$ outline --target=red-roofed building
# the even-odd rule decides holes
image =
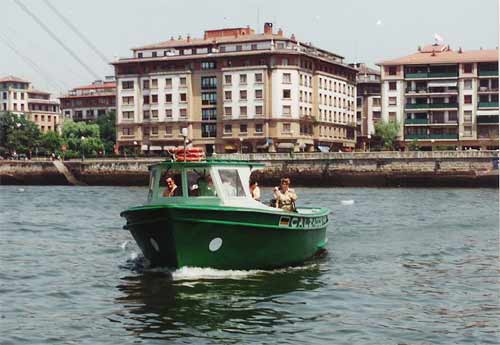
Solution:
[[[461,49],[453,50],[447,45],[434,44],[420,48],[416,53],[396,59],[380,62],[382,83],[382,117],[385,121],[396,120],[402,124],[400,135],[402,147],[416,141],[423,150],[438,146],[453,149],[457,148],[464,149],[470,148],[497,149],[499,136],[498,125],[499,121],[498,78],[498,50],[482,50],[466,51]]]
[[[0,112],[11,112],[23,116],[35,123],[42,132],[52,131],[56,131],[60,123],[60,110],[58,101],[51,99],[50,93],[34,89],[31,85],[31,82],[12,76],[0,78]]]
[[[59,98],[61,103],[61,108],[65,118],[70,118],[75,121],[93,121],[110,111],[116,111],[116,83],[108,79],[105,81],[96,81],[90,85],[83,86],[75,88],[68,92],[68,94]]]
[[[133,147],[146,151],[160,151],[183,143],[182,129],[186,128],[193,145],[204,148],[207,152],[304,151],[354,148],[355,142],[355,125],[356,69],[344,63],[343,57],[305,42],[298,41],[293,34],[287,38],[281,29],[274,33],[272,23],[266,23],[261,34],[248,27],[206,30],[202,38],[183,37],[132,49],[134,56],[114,62],[117,85],[117,144],[121,147]]]

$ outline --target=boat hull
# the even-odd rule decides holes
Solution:
[[[263,269],[290,266],[299,264],[310,258],[323,249],[326,243],[326,230],[328,223],[328,210],[322,209],[313,214],[301,214],[242,209],[225,207],[199,208],[163,205],[155,207],[145,207],[126,211],[121,215],[128,219],[125,228],[129,230],[151,265],[175,268],[186,266],[197,267],[210,267],[220,269]]]

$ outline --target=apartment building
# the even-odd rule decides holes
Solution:
[[[183,143],[182,128],[188,128],[188,138],[195,146],[202,147],[208,152],[252,152],[301,151],[351,149],[355,146],[355,121],[356,69],[344,63],[341,56],[299,41],[293,35],[286,37],[281,29],[274,33],[272,23],[265,23],[263,33],[257,33],[249,27],[205,31],[203,38],[181,37],[164,42],[132,49],[133,57],[120,59],[114,63],[117,85],[117,143],[119,147],[135,146],[144,151],[159,151]]]
[[[422,149],[431,149],[436,146],[459,149],[498,149],[498,50],[484,50],[466,51],[461,49],[453,50],[447,45],[434,44],[419,49],[414,54],[396,59],[381,62],[382,96],[382,119],[387,120],[396,120],[402,124],[400,135],[401,146],[407,146],[415,140]]]
[[[81,121],[85,121],[87,122],[96,120],[100,116],[104,115],[110,111],[116,111],[116,83],[113,76],[112,78],[107,77],[105,81],[98,80],[89,85],[78,87],[71,90],[65,95],[59,98],[62,112],[65,118],[69,118],[76,122]]]
[[[51,93],[38,90],[33,87],[30,82],[13,76],[8,76],[0,79],[0,111],[11,112],[24,116],[36,124],[42,132],[53,131],[57,130],[60,123],[60,109],[58,101],[51,99]]]
[[[356,132],[357,142],[356,147],[360,149],[367,149],[372,136],[374,135],[375,131],[374,125],[381,120],[381,85],[380,72],[361,63],[351,65],[358,69],[357,82],[357,88],[356,107],[357,111],[356,116]]]

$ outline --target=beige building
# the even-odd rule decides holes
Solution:
[[[50,93],[34,89],[30,82],[13,76],[0,78],[0,111],[11,112],[18,114],[24,114],[26,118],[37,124],[39,128],[42,132],[53,131],[57,130],[60,123],[60,115],[59,102],[50,98]]]
[[[454,51],[449,46],[435,44],[421,48],[414,54],[380,63],[382,83],[382,119],[387,120],[398,120],[402,125],[400,136],[402,147],[416,141],[423,149],[430,149],[435,146],[464,149],[471,148],[498,149],[498,50],[465,51],[461,49]]]
[[[130,146],[140,147],[144,151],[159,151],[171,146],[182,145],[182,128],[188,128],[188,138],[196,146],[203,147],[208,153],[217,152],[293,151],[323,149],[349,149],[355,146],[355,84],[356,70],[344,63],[341,56],[298,41],[294,36],[286,37],[282,31],[273,32],[272,24],[266,22],[263,33],[257,34],[250,28],[237,28],[205,31],[204,37],[199,39],[185,37],[133,49],[133,57],[120,59],[114,63],[117,85],[117,143],[119,147]]]
[[[81,121],[91,122],[104,115],[108,112],[116,110],[116,84],[113,77],[104,81],[98,80],[89,85],[77,87],[69,91],[66,95],[59,97],[61,104],[61,110],[65,118],[69,118],[76,122]]]

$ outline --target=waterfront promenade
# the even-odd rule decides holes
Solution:
[[[295,185],[316,187],[323,186],[345,186],[390,187],[404,186],[419,187],[498,187],[498,151],[438,151],[428,152],[416,151],[414,152],[371,152],[337,153],[273,153],[245,154],[225,154],[215,155],[220,159],[240,159],[265,163],[267,168],[254,173],[255,178],[263,185],[274,185],[281,176],[287,175],[291,177]],[[39,185],[60,185],[75,184],[68,176],[68,172],[82,184],[93,185],[143,186],[148,185],[148,166],[160,162],[161,158],[93,159],[63,161],[66,170],[62,171],[59,163],[59,168],[51,161],[0,161],[0,184]]]

